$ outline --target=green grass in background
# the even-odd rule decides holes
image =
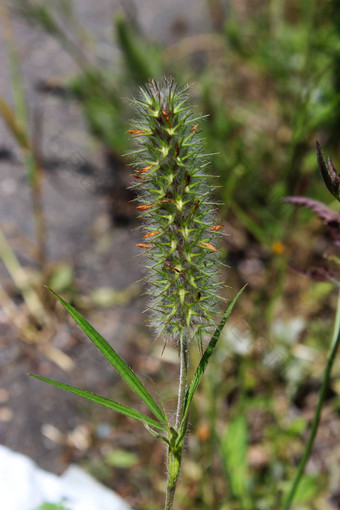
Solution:
[[[183,461],[182,480],[178,490],[179,509],[264,510],[278,508],[281,494],[286,491],[296,469],[294,464],[301,453],[312,404],[325,362],[327,346],[323,339],[328,336],[333,305],[332,284],[308,282],[288,269],[287,263],[303,266],[310,260],[322,237],[315,237],[318,225],[308,212],[296,212],[281,201],[286,195],[303,194],[330,204],[330,199],[318,173],[314,140],[319,139],[327,154],[331,154],[336,167],[339,160],[340,78],[340,9],[337,0],[303,0],[297,3],[291,0],[249,1],[245,10],[239,9],[237,0],[229,2],[224,15],[223,2],[207,0],[208,13],[220,12],[217,25],[212,17],[213,32],[177,41],[167,48],[151,40],[127,11],[112,21],[113,42],[120,50],[120,62],[98,60],[94,36],[78,21],[70,1],[39,2],[12,0],[13,9],[57,39],[74,59],[78,70],[64,85],[70,92],[70,97],[81,105],[89,131],[113,157],[118,167],[125,164],[121,156],[128,148],[126,132],[131,113],[122,98],[131,96],[147,78],[171,73],[182,84],[194,82],[194,99],[206,119],[200,125],[212,156],[212,168],[217,173],[223,218],[232,234],[226,245],[226,259],[233,268],[226,275],[234,289],[249,281],[247,296],[241,303],[244,318],[233,324],[234,332],[225,337],[214,369],[203,386],[191,416],[193,436],[188,445],[190,459]],[[318,473],[306,476],[296,497],[296,509],[325,509],[337,468],[332,464],[322,471],[316,459]],[[328,405],[334,420],[338,420],[340,366],[336,362]],[[140,498],[140,507],[150,510],[152,497],[146,492]],[[151,485],[153,493],[161,493],[161,488]],[[227,438],[231,429],[235,442]]]

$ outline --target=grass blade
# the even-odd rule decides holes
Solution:
[[[37,379],[47,383],[53,386],[64,390],[77,395],[113,410],[119,413],[142,422],[151,427],[163,430],[165,430],[165,426],[143,414],[124,405],[89,392],[84,390],[40,376],[33,374],[27,374]]]
[[[247,457],[249,438],[247,420],[245,414],[239,414],[230,421],[222,434],[221,449],[222,458],[229,481],[230,488],[233,495],[241,504],[243,510],[248,510],[253,508],[251,498],[249,491],[250,482]]]
[[[31,150],[30,143],[27,133],[24,127],[20,122],[18,118],[14,113],[9,105],[1,95],[0,98],[0,114],[6,124],[8,129],[16,140],[21,148],[25,150]]]
[[[167,422],[164,415],[152,397],[142,383],[127,364],[124,361],[101,335],[87,322],[85,318],[63,299],[50,289],[62,305],[65,308],[82,330],[116,370],[122,378],[147,406],[154,415],[165,427]]]
[[[202,357],[191,382],[186,394],[184,411],[182,421],[182,425],[186,423],[187,418],[191,401],[197,389],[207,366],[209,359],[213,352],[219,339],[222,332],[223,328],[226,323],[233,308],[237,300],[244,290],[246,286],[244,286],[237,294],[236,296],[230,304],[219,325],[216,329]]]

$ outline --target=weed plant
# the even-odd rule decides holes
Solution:
[[[83,108],[89,129],[113,155],[113,160],[122,164],[121,154],[127,150],[127,107],[119,98],[148,77],[158,77],[170,68],[180,83],[193,81],[197,83],[192,92],[201,112],[210,115],[199,125],[211,152],[212,170],[219,175],[219,198],[222,202],[222,216],[228,219],[235,233],[221,247],[227,246],[229,262],[240,269],[229,274],[232,286],[249,281],[247,296],[241,302],[245,317],[232,325],[231,332],[223,333],[214,367],[202,381],[199,398],[192,402],[191,416],[192,430],[190,448],[195,464],[182,463],[183,485],[190,487],[192,495],[178,487],[178,502],[186,509],[199,505],[203,508],[250,509],[254,503],[261,509],[280,508],[283,492],[287,493],[289,482],[295,475],[294,460],[300,456],[303,435],[308,423],[307,397],[313,397],[313,387],[319,384],[326,355],[326,343],[320,340],[328,335],[333,283],[310,283],[287,272],[287,260],[300,267],[309,267],[306,261],[322,237],[313,235],[316,223],[303,211],[296,213],[279,199],[289,194],[306,194],[326,203],[329,198],[317,179],[314,141],[318,136],[332,151],[336,160],[339,111],[339,9],[335,0],[325,2],[272,0],[268,2],[249,2],[243,12],[237,1],[229,3],[228,17],[219,7],[221,2],[209,1],[210,13],[219,11],[215,32],[189,38],[162,49],[145,35],[131,13],[114,21],[122,59],[119,64],[108,61],[104,64],[92,35],[80,24],[72,8],[72,2],[13,2],[30,21],[58,39],[75,60],[79,73],[65,84]],[[326,474],[306,474],[293,501],[300,507],[308,510],[311,501],[322,508],[328,491]],[[329,381],[334,395],[339,394],[335,377]],[[333,413],[337,413],[336,398],[327,402]],[[199,362],[199,349],[192,349],[191,356]],[[141,239],[141,244],[152,246],[152,238]],[[148,256],[153,254],[151,248],[139,248]],[[143,180],[135,177],[141,191],[143,197]],[[328,473],[332,480],[336,475],[332,465]],[[294,419],[289,419],[292,406],[295,410]],[[340,371],[335,361],[334,375]],[[145,507],[150,510],[152,504],[149,500]],[[178,273],[173,268],[173,279]]]
[[[204,339],[216,325],[216,317],[221,299],[218,275],[218,242],[222,225],[216,224],[208,170],[209,160],[203,151],[199,128],[202,117],[196,117],[188,103],[188,89],[180,90],[172,79],[163,78],[160,83],[152,80],[141,89],[140,97],[133,101],[137,114],[129,133],[136,139],[137,149],[131,154],[138,193],[138,210],[142,213],[144,234],[142,242],[136,245],[147,254],[146,267],[151,323],[164,343],[163,351],[170,342],[177,347],[179,362],[177,405],[175,417],[171,418],[162,401],[158,404],[137,376],[103,337],[70,305],[62,298],[55,294],[61,304],[128,385],[148,408],[152,417],[130,407],[78,388],[37,375],[32,377],[101,405],[141,422],[150,434],[165,443],[167,450],[167,476],[165,510],[172,510],[181,466],[183,447],[187,431],[191,403],[233,307],[243,289],[234,298],[205,348]],[[241,402],[237,413],[230,421],[226,432],[221,436],[220,445],[231,494],[244,510],[258,508],[247,460],[248,428],[244,413],[246,402]],[[272,504],[285,510],[290,510],[304,479],[304,472],[313,447],[340,339],[340,302],[339,298],[333,333],[314,416],[298,469],[291,482],[286,482],[286,490],[279,492]],[[327,187],[338,200],[340,179],[331,161],[327,165],[318,145],[318,162]],[[192,361],[189,345],[194,342],[201,357],[193,376],[189,380],[189,368]],[[320,204],[315,209],[315,202],[300,199],[301,205],[313,206],[315,211],[327,222],[332,212],[327,216]],[[334,215],[327,226],[334,230]],[[299,203],[299,199],[293,197],[290,202]],[[339,241],[339,235],[336,231],[334,240]]]
[[[138,148],[133,154],[136,181],[140,195],[138,208],[143,214],[145,232],[142,243],[136,245],[149,253],[146,267],[150,301],[149,307],[153,324],[164,343],[164,349],[169,341],[177,346],[180,364],[176,415],[173,421],[167,414],[163,404],[158,404],[130,368],[92,326],[71,306],[58,295],[58,300],[125,381],[151,411],[152,418],[126,406],[80,389],[36,375],[38,379],[102,405],[140,421],[154,437],[163,441],[167,446],[167,482],[165,510],[173,509],[175,491],[180,471],[183,446],[188,424],[190,404],[221,334],[222,330],[241,291],[237,295],[231,303],[203,353],[203,339],[215,325],[220,299],[218,274],[217,243],[222,225],[216,224],[214,209],[215,205],[211,200],[207,156],[203,151],[198,127],[201,117],[195,117],[187,101],[187,89],[179,90],[173,80],[164,78],[160,83],[152,81],[141,90],[140,98],[133,101],[139,114],[129,132],[137,139]],[[189,344],[196,343],[202,356],[194,375],[189,384]]]

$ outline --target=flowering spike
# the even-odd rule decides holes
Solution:
[[[145,239],[152,238],[152,244],[136,244],[142,248],[153,248],[146,251],[150,301],[149,308],[152,318],[152,323],[167,342],[172,339],[179,343],[188,343],[193,336],[201,349],[202,339],[208,331],[209,325],[214,326],[216,319],[216,312],[220,299],[218,295],[218,252],[214,245],[221,237],[218,231],[223,226],[216,224],[214,206],[209,195],[210,184],[207,172],[208,158],[202,151],[202,144],[193,113],[185,104],[188,100],[188,89],[180,90],[172,79],[164,79],[159,82],[152,80],[141,89],[142,100],[133,102],[137,105],[136,130],[130,130],[139,149],[134,153],[135,176],[143,174],[144,179],[135,183],[141,203],[137,208],[143,212]]]

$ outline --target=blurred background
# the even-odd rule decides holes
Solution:
[[[146,321],[142,262],[136,245],[140,240],[127,154],[132,147],[127,131],[133,113],[128,101],[146,80],[172,74],[181,86],[191,83],[192,104],[207,118],[200,126],[217,185],[216,198],[221,202],[220,219],[227,234],[222,249],[222,260],[229,266],[221,277],[226,284],[225,297],[231,299],[242,285],[249,283],[219,344],[219,350],[194,402],[177,501],[177,509],[241,510],[278,508],[282,492],[287,490],[304,446],[307,427],[314,410],[331,335],[336,298],[334,282],[316,282],[291,270],[290,265],[306,270],[327,265],[336,279],[338,262],[336,248],[318,218],[309,211],[297,209],[281,200],[288,195],[303,195],[321,201],[336,210],[337,205],[327,191],[318,170],[315,149],[316,139],[339,168],[340,90],[340,3],[336,0],[192,0],[182,1],[128,0],[10,0],[0,6],[0,429],[0,442],[33,458],[42,467],[60,474],[73,461],[119,493],[134,508],[149,510],[161,508],[165,483],[165,450],[134,422],[28,378],[27,371],[62,381],[133,406],[135,399],[82,333],[71,323],[43,286],[49,285],[82,312],[143,379],[147,386],[173,409],[176,401],[177,351],[169,345],[162,356],[162,341],[154,339]],[[296,509],[340,509],[340,363],[337,359],[314,451],[296,500]]]

